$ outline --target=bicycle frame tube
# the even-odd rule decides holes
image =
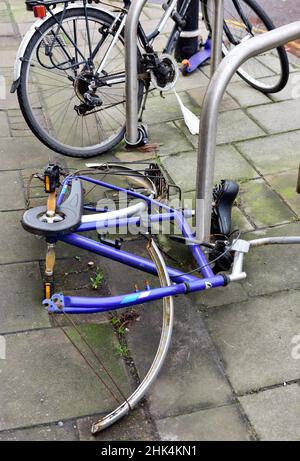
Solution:
[[[166,8],[164,13],[162,17],[159,22],[158,26],[156,28],[152,33],[147,36],[148,40],[150,41],[155,38],[163,31],[165,27],[167,22],[171,16],[174,9],[176,8],[177,0],[169,0],[166,5]],[[189,1],[190,3],[190,0],[186,0]]]
[[[83,176],[77,176],[80,180],[89,182],[93,184],[107,188],[116,191],[124,193],[130,196],[145,202],[150,206],[153,205],[166,211],[174,214],[174,220],[177,224],[182,233],[183,236],[188,239],[193,239],[194,236],[187,222],[184,217],[184,213],[170,208],[169,206],[138,193],[128,190],[122,188],[102,181],[87,177]],[[199,245],[192,245],[191,248],[192,253],[199,267],[202,267],[201,272],[204,278],[211,277],[214,275],[212,270],[210,266],[208,265],[207,260]],[[70,180],[70,176],[64,180],[62,190],[57,200],[58,205],[61,204],[64,195],[67,189],[67,185]],[[96,221],[94,225],[97,225]]]
[[[115,45],[124,29],[127,17],[125,14],[121,21],[120,25],[116,33],[113,38],[113,39],[106,52],[104,57],[103,58],[101,63],[96,72],[100,76],[104,68],[108,58],[111,51]],[[115,24],[121,17],[124,13],[121,13],[116,19],[112,26],[112,28]],[[125,75],[123,80],[124,82],[125,80]]]

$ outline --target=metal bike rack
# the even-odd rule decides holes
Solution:
[[[222,60],[222,40],[223,32],[224,10],[224,0],[212,0],[214,3],[214,13],[213,17],[214,17],[212,28],[212,45],[211,68],[211,78],[219,66],[219,65]]]
[[[215,155],[218,123],[218,117],[220,105],[224,94],[231,79],[242,64],[249,59],[261,53],[283,45],[289,42],[300,38],[300,21],[297,21],[266,33],[256,37],[235,47],[222,61],[218,67],[211,80],[207,89],[202,108],[200,126],[197,171],[196,196],[197,200],[197,226],[198,230],[197,239],[201,241],[208,241],[210,234],[211,218],[212,196],[214,181]]]
[[[148,0],[133,0],[129,9],[125,27],[125,60],[126,82],[126,134],[125,139],[128,144],[137,145],[140,136],[138,122],[138,78],[137,59],[138,25],[143,8]],[[215,72],[222,58],[222,38],[224,11],[224,0],[210,0],[215,3],[212,40],[212,48],[211,75]]]

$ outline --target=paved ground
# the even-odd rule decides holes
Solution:
[[[300,359],[299,355],[300,313],[300,253],[293,247],[258,248],[246,258],[248,278],[245,282],[189,298],[176,298],[176,323],[171,351],[159,378],[142,406],[119,424],[98,436],[98,440],[300,440]],[[25,234],[19,223],[25,204],[24,178],[53,158],[66,165],[79,167],[83,163],[54,155],[37,141],[28,130],[19,112],[16,97],[7,93],[7,98],[0,100],[0,211],[2,249],[0,259],[0,334],[6,339],[6,360],[0,359],[0,440],[91,440],[90,424],[115,403],[99,384],[79,355],[43,310],[40,303],[44,246],[42,241]],[[300,200],[295,191],[300,152],[300,102],[295,97],[300,75],[300,65],[292,58],[290,83],[282,93],[268,97],[254,91],[234,77],[222,105],[218,136],[216,179],[226,176],[240,181],[241,193],[234,211],[235,227],[240,227],[247,238],[271,235],[299,235]],[[83,330],[99,353],[104,351],[116,378],[126,393],[132,386],[138,372],[141,377],[147,369],[159,331],[159,308],[150,311],[143,306],[139,320],[131,322],[125,337],[117,335],[108,317],[81,318]],[[151,97],[144,117],[150,126],[151,140],[161,144],[158,154],[162,164],[172,180],[190,197],[195,188],[196,150],[197,138],[189,135],[184,125],[174,96],[168,95],[164,101],[159,96]],[[99,264],[105,276],[99,290],[101,295],[129,290],[141,278],[136,273],[109,262],[68,250],[62,246],[59,253],[57,281],[64,293],[92,293],[90,280]],[[9,87],[13,62],[20,38],[32,21],[32,15],[25,12],[22,0],[0,0],[0,69]],[[199,113],[208,79],[208,68],[180,81],[177,89],[191,109]],[[148,154],[128,154],[122,146],[100,159],[121,160],[146,158]],[[270,60],[262,63],[263,78],[272,78],[276,72]],[[157,8],[145,9],[144,21],[150,24],[157,15]],[[140,252],[145,244],[138,239],[127,242],[127,248]],[[68,327],[69,335],[80,342],[73,329]],[[187,255],[173,253],[179,259]],[[90,258],[95,266],[89,267]],[[124,364],[123,355],[129,356]]]

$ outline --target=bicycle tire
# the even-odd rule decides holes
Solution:
[[[237,73],[241,78],[254,88],[259,91],[267,94],[280,92],[286,85],[289,78],[289,63],[287,53],[284,47],[277,48],[277,52],[280,64],[280,72],[278,81],[269,84],[260,80],[250,75],[241,67]],[[264,25],[268,31],[274,29],[275,27],[272,21],[260,5],[254,0],[238,0],[242,2],[254,12]],[[209,7],[208,7],[210,0],[202,0],[202,12],[204,21],[210,34],[212,31],[210,20]],[[223,43],[223,55],[229,54],[228,51]],[[225,4],[225,16],[226,14],[226,10],[229,11],[226,7],[226,1]],[[224,33],[226,35],[225,30]]]
[[[56,139],[45,130],[35,116],[29,100],[26,81],[31,56],[37,47],[42,35],[47,33],[56,24],[55,20],[52,16],[36,31],[29,43],[25,51],[21,69],[20,82],[17,93],[20,107],[26,122],[33,133],[39,140],[49,148],[63,155],[72,157],[87,158],[93,157],[108,151],[114,147],[124,138],[125,130],[125,120],[124,124],[115,135],[99,144],[87,147],[73,146],[65,144]],[[113,19],[111,15],[100,10],[88,8],[88,17],[102,23],[107,26],[112,25]],[[74,7],[65,13],[65,20],[75,19],[84,17],[84,8]],[[138,104],[140,108],[143,99],[144,85],[141,79],[139,83],[138,100]],[[141,67],[141,54],[138,48],[138,62],[139,70]],[[57,13],[56,18],[59,20],[61,13]],[[124,45],[123,33],[120,37]]]

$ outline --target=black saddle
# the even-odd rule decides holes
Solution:
[[[48,222],[43,218],[46,214],[47,208],[44,206],[36,207],[26,211],[24,214],[21,222],[24,229],[29,232],[37,235],[41,235],[47,237],[53,237],[66,234],[75,231],[81,223],[81,219],[83,211],[83,195],[81,181],[75,178],[71,183],[71,191],[68,197],[56,211],[59,219],[62,220],[55,222]]]
[[[238,194],[239,190],[238,184],[232,181],[228,180],[222,180],[220,184],[214,188],[213,193],[213,199],[214,201],[212,213],[211,232],[213,234],[218,234],[226,236],[230,234],[231,230],[232,212],[232,208]]]

